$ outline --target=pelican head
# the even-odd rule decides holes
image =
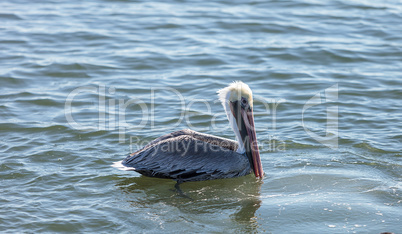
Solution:
[[[219,98],[224,108],[231,126],[236,136],[238,143],[238,147],[237,152],[243,154],[245,153],[249,160],[256,177],[262,178],[264,173],[262,167],[256,136],[253,114],[253,103],[252,92],[249,86],[240,81],[235,81],[227,87],[218,91]]]

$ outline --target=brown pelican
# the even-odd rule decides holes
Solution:
[[[253,116],[253,102],[251,89],[247,85],[240,81],[236,81],[217,92],[228,118],[230,124],[236,136],[237,142],[235,141],[211,135],[197,132],[187,129],[174,132],[160,137],[151,142],[141,149],[129,155],[123,161],[115,162],[113,166],[123,170],[133,170],[146,176],[162,178],[169,178],[177,181],[177,186],[183,182],[208,180],[237,177],[246,175],[253,172],[257,178],[262,178],[264,174],[261,163],[257,142]]]

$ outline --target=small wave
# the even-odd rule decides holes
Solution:
[[[22,18],[16,14],[4,13],[0,13],[0,19],[7,20],[23,20],[23,18]]]
[[[353,145],[353,147],[367,150],[371,152],[382,153],[395,153],[396,151],[385,150],[378,147],[373,146],[373,145],[366,142],[361,142],[363,143],[358,143]]]
[[[18,78],[10,75],[8,76],[0,76],[0,87],[17,87],[24,86],[27,82],[27,80],[23,78]]]

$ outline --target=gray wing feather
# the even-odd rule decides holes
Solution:
[[[246,175],[251,172],[250,164],[246,156],[239,154],[228,148],[222,147],[218,143],[209,141],[203,141],[194,137],[194,134],[186,134],[180,131],[160,137],[140,150],[124,159],[122,164],[127,167],[132,167],[136,171],[144,175],[162,178],[169,178],[184,182],[187,181],[194,181],[236,177]],[[225,146],[230,145],[233,149],[233,142],[224,142],[229,140],[215,137]],[[201,135],[212,136],[206,134]]]

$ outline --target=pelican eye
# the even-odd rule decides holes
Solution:
[[[247,98],[246,100],[243,96],[241,99],[241,103],[242,107],[246,107],[248,104]]]

